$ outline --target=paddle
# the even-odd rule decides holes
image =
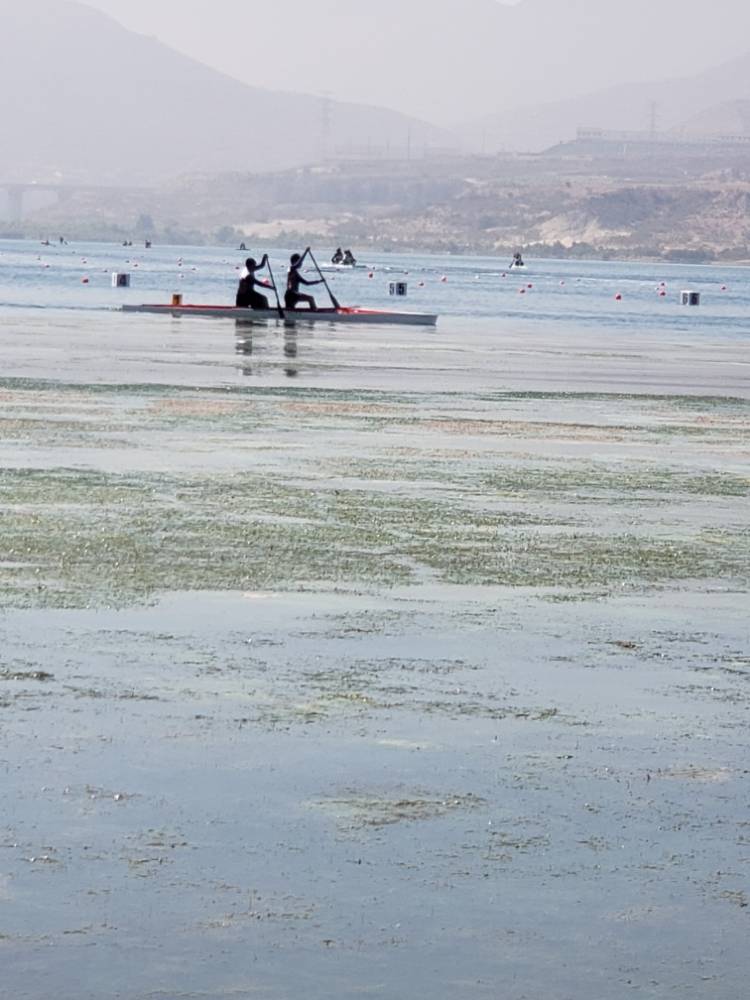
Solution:
[[[285,317],[284,311],[281,306],[280,300],[274,276],[270,262],[267,257],[267,266],[269,274],[275,295],[279,317],[282,321]]]
[[[336,310],[340,310],[341,306],[336,298],[333,294],[324,275],[319,267],[310,247],[307,247],[302,259],[309,254],[310,257],[318,273],[322,283],[323,283],[330,297],[332,304]]]

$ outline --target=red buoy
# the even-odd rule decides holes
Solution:
[[[621,301],[623,297],[621,293],[617,293],[614,297],[616,301]]]

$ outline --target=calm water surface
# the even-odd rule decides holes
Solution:
[[[344,303],[438,311],[438,329],[253,326],[118,313],[124,301],[232,302],[243,253],[215,248],[43,247],[0,241],[0,996],[15,1000],[280,1000],[377,997],[381,1000],[739,1000],[749,979],[750,825],[746,738],[750,652],[747,590],[750,273],[743,268],[539,261],[512,275],[488,258],[375,255],[368,270],[333,277],[334,292]],[[679,306],[682,288],[703,292],[701,308]],[[130,271],[131,289],[111,289],[111,271]],[[407,300],[388,297],[393,278],[409,282]],[[310,578],[333,564],[354,570]],[[287,254],[271,255],[278,278]]]
[[[49,374],[74,381],[169,382],[201,385],[276,384],[295,377],[302,385],[381,388],[542,388],[551,384],[572,389],[622,385],[637,375],[653,388],[677,389],[682,378],[678,357],[685,346],[706,360],[706,388],[731,394],[746,385],[746,368],[737,368],[738,354],[750,336],[750,271],[745,268],[532,260],[524,273],[503,271],[499,259],[440,256],[372,256],[371,269],[331,276],[331,286],[342,303],[440,313],[438,330],[399,328],[284,327],[276,323],[240,328],[226,321],[178,321],[167,317],[125,316],[117,311],[122,302],[166,301],[178,290],[186,302],[231,303],[244,253],[220,248],[158,247],[149,250],[92,244],[46,248],[33,243],[0,243],[0,358],[6,376],[46,378]],[[695,310],[678,304],[682,288],[701,291],[704,303]],[[387,287],[394,278],[408,282],[408,298],[390,298]],[[129,271],[133,285],[128,289],[111,288],[112,271]],[[287,252],[270,253],[277,280],[283,280]],[[606,354],[626,362],[616,374]],[[323,288],[316,290],[320,303],[327,299]]]

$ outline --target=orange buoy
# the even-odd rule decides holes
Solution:
[[[447,276],[442,276],[441,279],[440,279],[442,283],[447,283],[448,280]]]
[[[614,297],[616,301],[621,301],[623,297],[621,293],[617,293]]]
[[[83,278],[82,276],[81,282],[84,284],[88,284],[89,282],[89,278],[88,276],[84,276]]]

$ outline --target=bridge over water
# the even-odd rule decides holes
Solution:
[[[56,194],[58,202],[63,202],[78,193],[89,193],[104,192],[114,195],[138,191],[142,193],[148,189],[142,188],[95,184],[86,184],[82,183],[21,181],[17,180],[6,181],[0,180],[0,191],[6,192],[8,208],[6,221],[13,223],[21,222],[24,217],[24,201],[26,196],[32,193],[51,193]]]

